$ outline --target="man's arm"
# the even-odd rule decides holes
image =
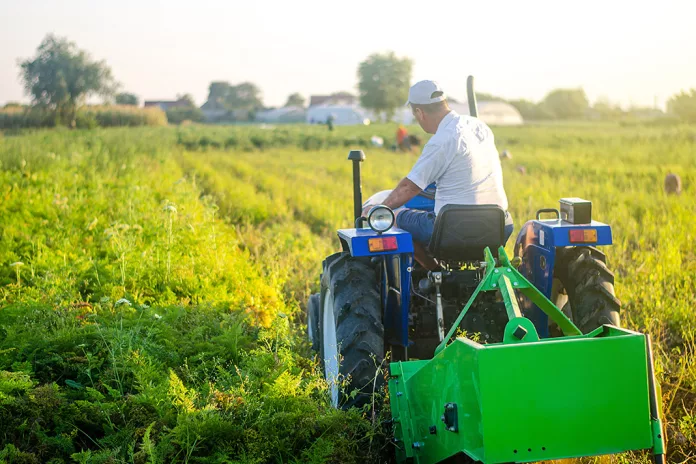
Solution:
[[[403,178],[396,187],[382,203],[393,210],[402,206],[423,190],[410,180],[407,178]],[[366,216],[369,209],[369,207],[363,211],[363,216]]]

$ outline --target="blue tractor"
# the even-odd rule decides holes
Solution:
[[[355,228],[338,230],[342,251],[327,257],[323,263],[320,293],[311,296],[307,305],[308,334],[313,347],[321,356],[326,377],[332,386],[331,397],[335,406],[360,405],[382,381],[372,382],[389,352],[392,361],[430,358],[485,275],[484,249],[489,248],[496,259],[499,247],[506,245],[504,211],[495,205],[446,205],[438,215],[428,249],[443,267],[441,272],[429,272],[414,262],[412,237],[408,232],[395,227],[395,212],[380,204],[390,191],[379,192],[362,204],[361,165],[365,158],[363,151],[350,151],[348,158],[353,164],[353,181]],[[592,220],[591,202],[576,198],[560,199],[560,209],[539,209],[535,219],[524,224],[516,239],[514,263],[521,273],[586,334],[604,324],[619,325],[620,302],[614,292],[614,276],[607,266],[605,255],[596,247],[612,243],[611,226]],[[478,335],[485,342],[501,341],[508,318],[500,294],[481,294],[456,327],[463,332]],[[521,312],[533,322],[540,338],[562,334],[559,327],[529,299],[521,295],[519,302]],[[406,204],[407,208],[433,211],[436,187],[434,183]],[[338,381],[341,377],[350,379],[349,388],[363,393],[342,400]],[[467,85],[470,114],[477,116],[473,79],[470,75]],[[373,205],[366,219],[360,216],[366,205]],[[555,215],[550,219],[541,219],[548,214]]]
[[[443,268],[437,272],[427,271],[414,261],[412,235],[395,227],[395,215],[388,207],[378,204],[372,207],[367,217],[361,217],[362,208],[383,198],[387,192],[380,192],[363,204],[361,199],[360,163],[366,158],[362,151],[351,151],[348,158],[353,161],[356,228],[337,230],[342,250],[324,259],[321,280],[321,292],[310,296],[307,307],[308,334],[313,347],[320,354],[326,378],[331,386],[331,401],[337,407],[360,406],[384,384],[377,371],[384,370],[385,354],[390,353],[389,362],[431,358],[485,275],[484,249],[489,248],[497,261],[499,248],[506,245],[504,211],[496,205],[446,205],[437,216],[429,250]],[[559,209],[542,209],[523,226],[516,239],[514,264],[520,273],[570,318],[584,334],[606,324],[619,326],[620,303],[614,292],[614,276],[607,266],[605,255],[596,247],[613,243],[610,225],[591,220],[591,202],[576,198],[562,198]],[[456,328],[486,343],[501,342],[508,319],[503,301],[495,291],[479,295]],[[533,322],[539,337],[546,338],[561,334],[559,327],[529,299],[521,295],[518,301],[521,313]],[[404,205],[409,208],[432,211],[434,207],[434,185]],[[544,214],[554,215],[549,219],[541,219]]]
[[[307,306],[308,337],[320,358],[334,408],[366,405],[387,383],[395,457],[398,463],[482,462],[488,464],[543,461],[651,448],[655,463],[664,463],[665,450],[660,408],[661,393],[654,374],[650,336],[618,327],[620,304],[614,293],[614,277],[598,247],[612,244],[611,227],[592,219],[591,202],[577,198],[562,198],[558,209],[542,209],[522,227],[515,241],[513,260],[506,255],[505,212],[496,205],[447,205],[438,212],[428,250],[439,263],[438,271],[427,270],[415,262],[412,235],[395,227],[395,213],[380,203],[387,193],[377,193],[363,205],[360,182],[362,151],[351,151],[348,158],[353,164],[355,228],[337,230],[342,250],[324,259],[320,292],[311,296]],[[406,204],[408,208],[434,210],[434,185]],[[477,115],[471,78],[468,87],[471,114]],[[366,218],[361,213],[366,206],[371,206]]]

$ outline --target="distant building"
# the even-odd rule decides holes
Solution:
[[[518,110],[513,106],[508,103],[499,101],[477,101],[478,117],[487,124],[493,126],[508,126],[521,125],[525,122]],[[403,107],[397,108],[393,120],[395,122],[403,124],[415,124],[416,122],[409,107]],[[459,114],[464,115],[469,115],[469,108],[467,102],[461,103],[456,103],[450,100],[449,103],[450,108]]]
[[[174,101],[144,101],[144,107],[159,107],[161,110],[166,111],[171,108],[178,107],[188,107],[190,103],[186,100],[181,99]]]
[[[273,109],[258,111],[255,116],[256,116],[255,120],[259,122],[270,123],[290,123],[305,122],[306,118],[306,111],[303,107],[291,106],[289,107],[285,107]]]
[[[309,107],[316,106],[352,106],[358,103],[356,96],[346,93],[338,93],[331,95],[316,95],[310,96]]]
[[[477,101],[478,117],[487,124],[493,126],[509,126],[522,125],[524,121],[519,111],[512,105],[506,102],[498,101]],[[468,103],[451,103],[449,107],[460,114],[469,115]]]
[[[306,112],[306,122],[313,124],[325,124],[330,116],[333,120],[333,124],[338,125],[370,124],[370,120],[364,109],[356,105],[349,106],[345,105],[340,106],[338,105],[318,105],[309,107]]]

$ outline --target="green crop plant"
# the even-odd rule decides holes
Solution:
[[[387,462],[392,452],[379,418],[360,411],[339,412],[329,408],[324,381],[302,333],[302,306],[317,284],[322,258],[339,248],[334,230],[352,226],[351,165],[345,160],[350,147],[366,150],[362,191],[366,194],[393,187],[407,172],[418,156],[369,147],[371,135],[380,135],[390,145],[396,126],[337,127],[332,133],[321,126],[199,126],[37,131],[0,136],[0,462],[268,463]],[[652,333],[663,396],[670,462],[683,462],[696,453],[696,315],[696,205],[693,186],[696,181],[696,128],[690,126],[548,125],[495,129],[499,150],[509,149],[515,158],[503,161],[506,188],[517,230],[538,208],[555,206],[561,196],[579,196],[593,200],[594,217],[612,225],[615,245],[606,249],[627,327]],[[679,197],[663,194],[662,181],[668,171],[680,174],[685,189]],[[601,462],[644,462],[643,454],[603,457]]]

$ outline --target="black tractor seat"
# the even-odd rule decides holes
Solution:
[[[484,257],[484,249],[488,246],[496,259],[498,255],[498,248],[506,243],[505,230],[505,211],[497,205],[456,205],[450,204],[444,206],[439,212],[435,220],[433,232],[428,248],[435,259],[446,262],[459,262],[482,261]]]

